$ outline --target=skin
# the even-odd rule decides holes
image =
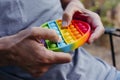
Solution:
[[[11,65],[19,66],[20,67],[32,75],[32,76],[37,77],[41,76],[42,75],[54,64],[58,64],[70,62],[72,58],[69,54],[66,54],[62,52],[54,52],[47,49],[41,44],[40,40],[43,39],[47,39],[56,42],[60,41],[59,37],[58,36],[54,30],[45,29],[38,27],[32,27],[34,28],[30,28],[20,31],[20,32],[15,34],[15,35],[8,36],[0,38],[0,66],[4,66]],[[88,22],[93,30],[93,32],[90,37],[89,42],[92,42],[100,36],[104,31],[103,25],[102,24],[98,15],[90,11],[85,9],[81,3],[77,0],[61,0],[62,6],[64,8],[63,19],[63,27],[68,26],[71,21],[74,15],[79,15],[80,16],[85,17],[85,19],[84,21]],[[78,19],[82,20],[81,18]],[[77,14],[76,13],[77,11]]]
[[[99,15],[91,11],[84,8],[84,7],[79,0],[61,0],[61,2],[64,2],[63,6],[65,7],[66,6],[65,10],[64,8],[63,18],[63,22],[61,23],[63,23],[63,27],[65,27],[69,25],[72,19],[76,19],[84,21],[90,24],[92,31],[91,30],[91,35],[88,41],[88,43],[92,43],[92,42],[100,37],[104,32],[104,28],[100,18]]]
[[[58,42],[60,40],[56,32],[53,30],[46,29],[38,27],[34,27],[32,28],[26,29],[14,35],[4,37],[0,38],[0,66],[4,66],[11,65],[18,66],[20,67],[31,74],[32,76],[37,77],[41,76],[44,73],[49,69],[49,67],[53,65],[54,64],[66,63],[71,61],[71,57],[68,53],[58,52],[54,52],[47,49],[41,44],[40,40],[43,39],[47,39],[51,41]],[[51,34],[52,32],[52,36]]]

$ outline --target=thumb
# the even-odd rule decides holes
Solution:
[[[57,63],[66,63],[70,62],[72,58],[70,54],[66,53],[58,52],[54,54],[54,61],[52,62]]]
[[[81,12],[82,13],[83,5],[82,8],[80,8],[81,7],[80,4],[78,4],[78,3],[80,3],[80,1],[77,1],[77,2],[71,2],[70,4],[69,3],[64,12],[62,17],[62,20],[63,22],[62,22],[62,25],[64,27],[68,26],[70,23],[72,19],[75,12]],[[77,4],[76,4],[77,3]]]
[[[69,9],[69,7],[67,7],[64,12],[62,18],[62,26],[65,27],[69,25],[72,19],[72,17],[74,13],[74,9]]]

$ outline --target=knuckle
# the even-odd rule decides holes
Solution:
[[[43,68],[41,69],[37,70],[39,69],[35,69],[31,71],[30,70],[30,74],[34,76],[34,77],[38,77],[43,75],[44,73],[48,71],[48,68]]]
[[[64,11],[63,14],[63,16],[68,16],[68,15],[67,11]]]
[[[41,73],[44,73],[48,71],[48,68],[43,68],[41,71]]]
[[[54,35],[56,35],[57,34],[55,30],[51,30],[50,28],[51,33]]]
[[[46,58],[41,59],[41,62],[45,64],[49,64],[51,62],[47,59],[49,58],[44,57]]]
[[[33,27],[31,28],[30,29],[31,34],[33,34],[34,36],[36,28],[34,27]]]
[[[38,29],[39,31],[39,28],[42,32],[43,29],[40,27],[31,27],[30,29],[31,35],[35,36],[37,32]]]
[[[97,19],[101,19],[100,18],[98,14],[94,12],[93,14]]]
[[[30,33],[30,35],[34,37],[38,36],[38,33],[40,35],[38,32],[38,30],[40,30],[42,34],[43,30],[43,29],[39,27],[31,27],[30,30],[31,35]]]
[[[39,55],[36,61],[38,63],[44,63],[42,64],[50,63],[50,56],[47,54],[49,54],[45,49],[41,49],[41,50],[36,52],[36,53],[41,54],[39,58]],[[45,55],[42,55],[43,54]],[[42,57],[41,58],[41,56],[42,56]]]
[[[87,10],[87,13],[92,17],[100,19],[98,18],[100,18],[98,14],[94,12]]]
[[[63,15],[65,18],[69,18],[70,17],[70,13],[68,11],[64,11]]]
[[[48,64],[50,61],[46,59],[43,59],[43,62],[46,64]]]

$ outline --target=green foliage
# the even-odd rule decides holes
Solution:
[[[106,14],[108,10],[112,10],[120,1],[120,0],[103,0],[103,1],[103,3],[101,3],[102,0],[87,0],[91,3],[87,3],[92,5],[90,6],[86,7],[90,10],[95,12],[99,14],[104,25],[107,26],[113,26],[113,24],[109,22],[106,16]],[[84,3],[88,1],[86,0],[79,0]],[[94,2],[94,6],[93,4]]]

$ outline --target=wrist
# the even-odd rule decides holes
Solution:
[[[0,53],[5,50],[7,49],[5,48],[9,45],[8,42],[9,40],[7,35],[6,37],[4,37],[0,38]]]
[[[7,36],[0,38],[0,51],[3,50],[7,50],[13,46],[20,42],[24,39],[28,37],[31,33],[32,32],[28,29],[24,30],[23,30],[13,35],[9,36]]]
[[[0,52],[6,50],[8,50],[10,47],[11,46],[13,45],[15,37],[17,36],[14,35],[10,35],[12,36],[7,36],[0,38]]]
[[[0,40],[0,66],[14,65],[15,62],[14,57],[13,51],[15,50],[14,47],[15,45],[21,41],[21,38],[23,38],[21,34],[22,33],[18,33],[10,36],[1,37]]]

